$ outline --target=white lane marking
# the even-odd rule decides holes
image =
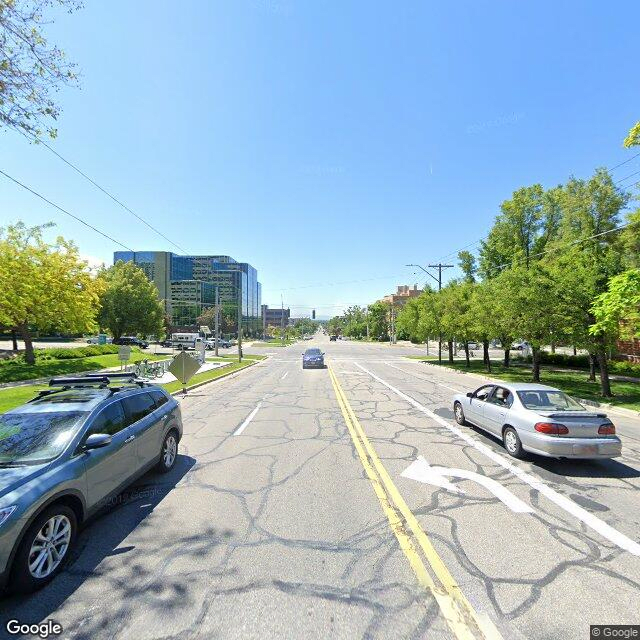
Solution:
[[[259,410],[262,404],[261,400],[247,417],[241,425],[232,435],[236,436],[240,435],[249,424],[255,416]]]
[[[419,456],[416,460],[399,475],[404,477],[444,488],[457,494],[465,494],[464,490],[449,482],[445,477],[452,477],[475,481],[486,489],[502,502],[515,513],[533,513],[534,509],[528,505],[495,480],[487,476],[475,472],[462,469],[454,469],[436,466],[432,467],[423,456]]]
[[[287,376],[288,375],[288,371],[284,373],[280,379],[280,380],[284,380]]]
[[[429,381],[436,385],[444,387],[448,389],[457,393],[463,393],[463,390],[458,389],[437,381],[429,379]],[[420,379],[428,380],[422,377],[406,371],[397,366],[387,362],[385,364],[406,374],[411,375]]]
[[[485,445],[456,427],[425,407],[417,401],[391,385],[358,363],[355,363],[357,367],[369,374],[370,376],[440,424],[500,465],[541,494],[611,542],[636,556],[640,556],[640,544],[629,538],[572,501],[548,486],[541,480],[527,473]]]

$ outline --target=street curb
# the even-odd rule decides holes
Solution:
[[[193,390],[205,385],[217,382],[223,379],[240,373],[261,362],[265,362],[268,357],[261,360],[256,360],[252,362],[245,367],[239,370],[227,372],[215,378],[210,380],[206,380],[187,387],[186,388],[187,391]],[[170,393],[170,395],[174,396],[182,394],[184,396],[183,389],[180,389]]]
[[[585,404],[598,408],[603,408],[612,413],[616,413],[623,416],[636,418],[640,417],[640,411],[633,410],[615,406],[607,403],[600,403],[596,401],[580,398],[575,398]],[[457,369],[454,369],[445,365],[444,368],[451,371],[476,378],[482,380],[488,380],[492,382],[497,382],[505,384],[509,383],[508,381],[489,376],[485,376],[471,372],[462,371]],[[444,366],[432,364],[431,362],[424,360],[417,360],[413,358],[406,358],[435,368],[442,369]]]

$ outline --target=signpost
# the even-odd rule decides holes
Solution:
[[[200,368],[200,363],[190,356],[184,351],[182,351],[176,356],[168,367],[168,371],[174,375],[179,380],[183,386],[183,392],[185,396],[187,394],[186,385],[188,382]]]
[[[127,345],[119,345],[118,354],[118,359],[121,363],[121,370],[124,364],[130,360],[131,352],[131,346]]]

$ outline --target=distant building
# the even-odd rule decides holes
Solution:
[[[270,326],[288,326],[290,319],[290,308],[283,309],[280,307],[270,309],[268,305],[262,305],[262,312],[263,324],[265,327]]]
[[[198,329],[196,318],[215,302],[215,292],[218,288],[220,304],[226,307],[241,304],[242,322],[243,332],[247,335],[256,336],[262,332],[261,298],[261,285],[258,281],[256,268],[247,263],[241,263],[226,255],[182,256],[167,252],[150,251],[146,252],[118,251],[114,253],[114,263],[119,260],[133,262],[143,270],[147,276],[156,286],[174,327]]]
[[[409,285],[401,285],[397,286],[397,292],[386,296],[381,300],[396,306],[403,306],[409,299],[417,297],[423,293],[423,290],[418,289],[417,284],[414,284],[412,289]]]

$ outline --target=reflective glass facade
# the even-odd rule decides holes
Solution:
[[[241,302],[243,331],[247,335],[259,335],[262,330],[261,305],[261,285],[258,281],[256,268],[247,263],[240,263],[231,257],[224,255],[192,256],[181,256],[168,252],[139,252],[119,251],[114,253],[114,262],[118,260],[135,262],[156,285],[175,326],[184,327],[197,325],[195,318],[215,300],[215,287],[219,289],[220,303],[228,308]]]

